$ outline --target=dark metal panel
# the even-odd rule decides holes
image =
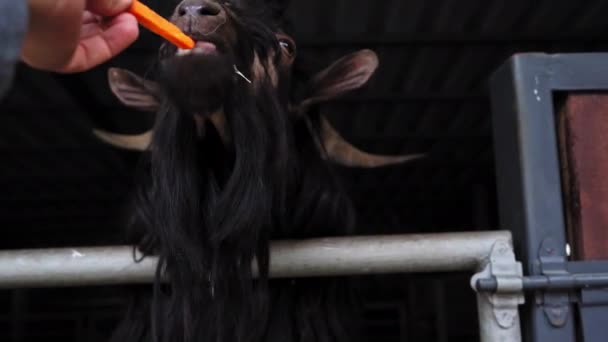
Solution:
[[[566,238],[562,206],[561,189],[552,95],[552,82],[554,75],[551,71],[551,66],[556,60],[544,55],[527,54],[515,56],[495,74],[492,80],[492,99],[497,181],[501,227],[513,231],[517,253],[522,257],[527,274],[538,275],[543,271],[536,261],[542,243],[548,238],[552,238],[556,246],[564,246],[563,250],[551,250],[552,257],[565,261]],[[566,314],[566,320],[561,328],[554,328],[549,322],[541,306],[529,299],[523,321],[524,333],[529,341],[574,342],[575,334],[571,308]]]

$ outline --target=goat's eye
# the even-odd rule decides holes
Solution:
[[[292,42],[286,39],[280,39],[279,42],[279,44],[283,50],[291,56],[293,56],[295,52],[295,47],[294,47]]]

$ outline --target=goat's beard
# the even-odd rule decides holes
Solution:
[[[213,133],[198,138],[194,117],[175,104],[170,96],[165,99],[158,117],[149,157],[148,173],[140,185],[135,204],[136,215],[132,228],[139,229],[135,242],[146,252],[160,255],[151,308],[152,324],[139,328],[134,324],[150,314],[135,314],[115,334],[115,341],[142,341],[142,331],[148,331],[153,335],[144,340],[157,342],[224,341],[308,341],[314,336],[336,336],[326,339],[320,337],[316,340],[347,341],[337,337],[345,334],[339,323],[346,316],[339,308],[338,298],[344,295],[343,287],[333,286],[333,292],[327,292],[327,282],[320,286],[315,280],[273,284],[271,299],[268,280],[269,238],[293,238],[332,235],[325,227],[335,227],[342,230],[352,226],[350,204],[336,189],[318,155],[314,145],[303,125],[295,126],[281,106],[271,82],[262,80],[255,91],[246,83],[238,82],[227,94],[223,107],[232,142],[227,148]],[[257,261],[258,279],[253,280],[252,259]],[[167,284],[161,284],[161,272],[166,274]]]
[[[267,288],[269,237],[272,227],[283,222],[276,222],[276,218],[286,216],[276,210],[285,204],[292,156],[287,152],[293,144],[286,113],[282,112],[274,90],[269,84],[255,94],[251,87],[243,82],[225,92],[224,111],[232,139],[231,146],[225,147],[217,136],[209,135],[198,137],[193,114],[184,112],[171,93],[163,103],[156,125],[150,153],[148,180],[139,191],[136,206],[139,221],[146,236],[139,239],[140,248],[160,255],[153,309],[153,333],[157,341],[256,341],[264,332],[268,308]],[[168,293],[160,283],[161,269],[168,273]],[[261,280],[254,281],[251,261],[255,259]],[[187,69],[177,63],[174,76]],[[183,77],[190,85],[194,80],[190,77]],[[201,73],[201,78],[208,80],[206,73]]]
[[[233,89],[234,79],[233,58],[227,54],[213,54],[207,55],[195,54],[180,56],[174,56],[164,60],[161,64],[161,82],[166,86],[165,90],[174,103],[180,110],[195,113],[211,113],[219,109]]]

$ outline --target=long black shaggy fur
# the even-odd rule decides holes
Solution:
[[[159,256],[160,260],[154,285],[150,288],[138,288],[126,317],[114,334],[112,341],[231,342],[267,341],[280,342],[327,342],[355,340],[348,287],[344,279],[269,280],[269,244],[270,240],[310,238],[350,234],[354,224],[352,207],[328,164],[320,156],[310,126],[300,116],[288,111],[287,105],[294,80],[287,74],[281,74],[278,92],[268,79],[261,80],[256,89],[238,78],[220,95],[232,143],[225,145],[212,125],[208,123],[203,137],[198,136],[193,114],[187,110],[198,99],[182,97],[172,89],[166,87],[157,119],[152,145],[142,164],[140,181],[134,199],[130,241],[146,254]],[[251,66],[254,50],[264,61],[277,46],[267,15],[243,11],[239,18],[239,62]],[[182,73],[168,67],[162,77],[168,84]],[[256,260],[259,277],[255,278],[252,272],[252,260]]]

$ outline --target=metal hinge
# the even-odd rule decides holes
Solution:
[[[538,259],[540,263],[541,274],[549,279],[567,279],[571,276],[567,270],[566,265],[565,246],[561,246],[552,238],[546,238],[541,245],[538,254]],[[547,291],[551,288],[546,288],[544,292],[536,296],[538,304],[542,305],[544,313],[551,325],[555,327],[563,327],[567,322],[569,314],[570,299],[568,291]],[[553,283],[549,281],[547,284],[549,286]]]

